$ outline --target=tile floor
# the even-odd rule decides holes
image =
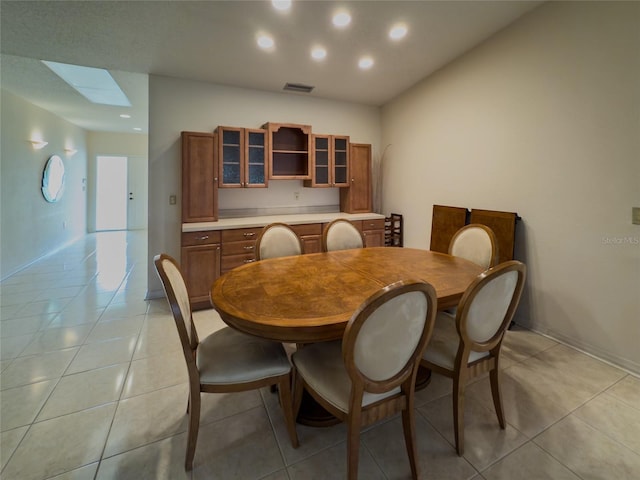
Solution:
[[[112,232],[92,235],[8,278],[1,285],[1,391],[1,476],[3,480],[55,479],[339,479],[345,477],[345,427],[340,425],[324,429],[298,426],[301,447],[292,450],[275,396],[267,390],[229,395],[205,395],[200,434],[192,473],[183,470],[186,424],[187,377],[173,322],[164,299],[143,301],[146,289],[146,234],[142,232]],[[503,391],[508,427],[500,431],[493,411],[487,378],[477,380],[468,387],[466,410],[466,452],[463,458],[454,454],[450,381],[436,375],[428,387],[417,394],[417,423],[420,471],[423,479],[640,479],[640,379],[524,328],[509,330],[504,346]],[[410,478],[399,421],[396,417],[365,430],[360,453],[360,477],[364,479],[397,479]],[[222,325],[213,311],[198,312],[196,321],[202,335]]]

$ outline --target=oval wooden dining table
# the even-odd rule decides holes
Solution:
[[[230,271],[216,280],[212,286],[210,295],[211,303],[228,325],[246,333],[277,341],[300,344],[340,339],[350,318],[364,300],[381,288],[402,279],[416,279],[426,281],[435,287],[439,310],[455,306],[468,286],[483,268],[467,260],[440,253],[417,249],[392,247],[374,247],[269,259],[247,264]],[[336,424],[338,420],[317,404],[313,398],[305,392],[297,421],[308,426],[328,426]],[[416,383],[416,389],[424,388],[429,382],[430,372],[421,368]]]
[[[340,339],[351,316],[363,301],[382,287],[403,279],[418,279],[432,284],[436,291],[439,310],[455,306],[472,280],[483,271],[482,267],[464,259],[426,250],[394,247],[373,247],[268,259],[244,265],[228,272],[216,280],[212,286],[210,295],[211,303],[226,323],[240,331],[272,340],[301,344]]]

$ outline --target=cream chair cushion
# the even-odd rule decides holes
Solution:
[[[307,345],[294,354],[296,368],[312,389],[318,393],[331,404],[346,414],[349,410],[349,401],[351,389],[351,381],[344,364],[342,353],[342,340]],[[379,395],[364,391],[362,406],[371,404],[400,392],[400,386],[390,391]]]
[[[287,374],[291,367],[282,344],[241,333],[228,327],[226,327],[213,333],[200,342],[196,354],[196,362],[200,375],[200,383],[214,385],[218,384],[225,385],[260,380],[270,377]]]
[[[355,226],[351,223],[347,221],[339,221],[330,225],[326,239],[326,245],[327,251],[341,250],[363,248],[363,243],[362,236]]]
[[[491,239],[485,230],[481,228],[468,228],[463,231],[455,238],[450,250],[451,255],[464,258],[473,262],[485,268],[490,268],[492,259],[492,243]]]
[[[455,361],[460,342],[460,338],[457,332],[455,319],[444,313],[438,313],[431,339],[423,355],[423,359],[442,367],[451,370],[455,370]],[[469,357],[469,363],[473,362],[481,358],[488,356],[490,352],[479,352],[471,351]]]
[[[493,279],[483,287],[473,299],[466,318],[466,331],[470,339],[478,343],[482,343],[488,341],[496,334],[502,323],[513,297],[514,292],[518,279],[518,271],[510,271]]]
[[[288,227],[283,225],[275,225],[270,227],[262,236],[259,247],[259,255],[260,259],[265,259],[298,255],[302,254],[301,243],[295,232]]]
[[[355,364],[362,374],[373,380],[382,381],[392,377],[403,369],[417,346],[424,329],[428,305],[423,292],[409,292],[393,298],[381,305],[373,312],[362,326],[354,346],[354,356]],[[401,324],[396,320],[402,319]]]

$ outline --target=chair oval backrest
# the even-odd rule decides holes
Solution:
[[[181,271],[175,259],[168,255],[164,254],[154,256],[154,263],[158,274],[160,278],[174,318],[183,348],[187,347],[192,350],[196,349],[198,344],[198,340],[193,321],[188,291]]]
[[[329,251],[364,248],[364,239],[361,233],[353,223],[345,219],[336,219],[327,225],[323,231],[322,244],[323,251]]]
[[[303,246],[301,241],[297,234],[288,225],[281,223],[273,223],[264,227],[256,241],[256,259],[261,260],[280,257],[299,255],[303,253]]]
[[[477,350],[479,345],[484,350],[491,348],[502,335],[511,321],[520,299],[524,283],[526,271],[525,265],[517,261],[509,261],[483,272],[471,285],[465,293],[458,307],[457,323],[459,332],[463,340],[472,344],[472,350]]]
[[[457,231],[451,239],[449,247],[449,254],[455,256],[462,257],[486,268],[494,266],[498,258],[497,243],[494,232],[487,226],[479,224],[469,224]]]
[[[400,281],[386,287],[367,299],[354,314],[348,325],[343,338],[343,356],[352,381],[364,381],[366,391],[377,393],[387,392],[402,383],[417,365],[432,333],[435,318],[437,298],[433,287],[425,282],[409,280]]]

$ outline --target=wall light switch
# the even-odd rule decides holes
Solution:
[[[170,195],[169,200],[169,204],[171,205],[175,205],[177,200],[176,195]]]
[[[632,223],[638,225],[640,225],[640,207],[632,207]]]

